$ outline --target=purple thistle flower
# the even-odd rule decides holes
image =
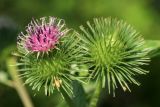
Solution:
[[[22,48],[20,49],[24,49],[30,52],[47,52],[56,47],[55,45],[57,44],[61,36],[62,36],[69,31],[68,30],[64,28],[65,24],[63,20],[62,19],[58,19],[54,17],[49,17],[48,23],[46,17],[42,17],[44,18],[40,18],[40,20],[34,20],[28,25],[26,30],[27,34],[25,34],[21,33],[18,37],[19,40],[18,45]]]

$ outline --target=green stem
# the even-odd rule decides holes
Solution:
[[[0,81],[0,83],[1,83],[9,87],[14,88],[14,84],[11,80],[8,80],[4,81]]]
[[[18,93],[24,105],[24,107],[34,107],[31,101],[26,89],[23,85],[23,83],[21,79],[19,78],[18,77],[19,73],[18,75],[17,69],[19,69],[15,66],[9,66],[12,65],[16,65],[16,59],[12,57],[13,58],[9,58],[7,61],[7,63],[8,71],[13,80],[13,83],[14,87]]]
[[[100,81],[96,84],[98,84],[98,86],[96,85],[95,91],[93,95],[89,104],[89,107],[97,107],[97,105],[101,91],[101,87],[102,85]]]

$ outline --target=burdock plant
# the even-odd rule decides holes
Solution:
[[[33,19],[28,25],[26,31],[26,33],[22,33],[18,36],[18,40],[17,45],[20,58],[19,65],[23,66],[23,69],[20,69],[20,71],[24,71],[21,76],[26,78],[25,84],[29,84],[32,88],[34,90],[38,90],[38,92],[41,88],[45,90],[45,95],[49,95],[55,91],[53,90],[58,90],[58,91],[62,90],[65,91],[70,97],[72,94],[72,88],[71,84],[73,79],[77,80],[78,78],[74,77],[71,72],[71,65],[73,64],[77,64],[80,56],[78,53],[80,52],[80,48],[77,45],[79,41],[76,37],[75,39],[76,32],[65,27],[65,23],[64,20],[55,18],[56,17],[50,17],[48,18],[44,17],[39,20],[35,20]]]
[[[98,100],[97,96],[101,90],[103,88],[107,87],[108,92],[115,95],[115,89],[121,86],[124,91],[129,90],[130,92],[129,83],[139,85],[141,84],[136,80],[137,75],[145,74],[149,72],[141,68],[143,65],[147,65],[150,60],[148,55],[149,49],[144,46],[145,43],[143,38],[140,34],[124,21],[110,18],[95,18],[92,22],[88,22],[86,27],[80,25],[81,32],[79,33],[73,30],[66,28],[64,20],[53,17],[45,18],[47,17],[39,19],[41,20],[33,19],[29,24],[26,29],[26,33],[21,33],[18,37],[17,48],[18,46],[18,54],[20,57],[19,63],[16,65],[20,65],[20,71],[25,71],[20,75],[26,78],[25,84],[29,84],[33,90],[37,90],[44,89],[46,95],[49,95],[55,91],[53,90],[57,90],[63,94],[63,92],[74,98],[74,94],[81,91],[73,91],[73,81],[76,80],[81,82],[85,81],[81,77],[81,72],[85,71],[85,80],[92,80],[97,83],[98,93],[96,90],[95,96],[96,100],[90,99],[91,104],[90,102],[89,106],[92,107],[96,105],[96,102],[92,102]],[[78,107],[81,107],[81,104],[78,104]],[[87,104],[84,105],[87,106]]]

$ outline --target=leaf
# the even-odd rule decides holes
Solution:
[[[83,88],[81,84],[77,81],[73,81],[73,88],[74,98],[73,96],[74,107],[87,107],[87,105],[86,96]]]
[[[160,55],[160,40],[146,40],[146,47],[150,48],[151,50],[149,54],[151,57],[155,57]]]

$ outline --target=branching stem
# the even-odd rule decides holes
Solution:
[[[18,75],[17,69],[19,69],[15,66],[9,66],[12,65],[16,64],[16,59],[12,57],[13,58],[9,58],[7,61],[8,71],[10,75],[13,80],[13,84],[22,101],[24,105],[24,107],[34,107],[26,90],[24,86],[23,87],[23,83],[21,79],[19,78],[18,77],[19,73]]]

